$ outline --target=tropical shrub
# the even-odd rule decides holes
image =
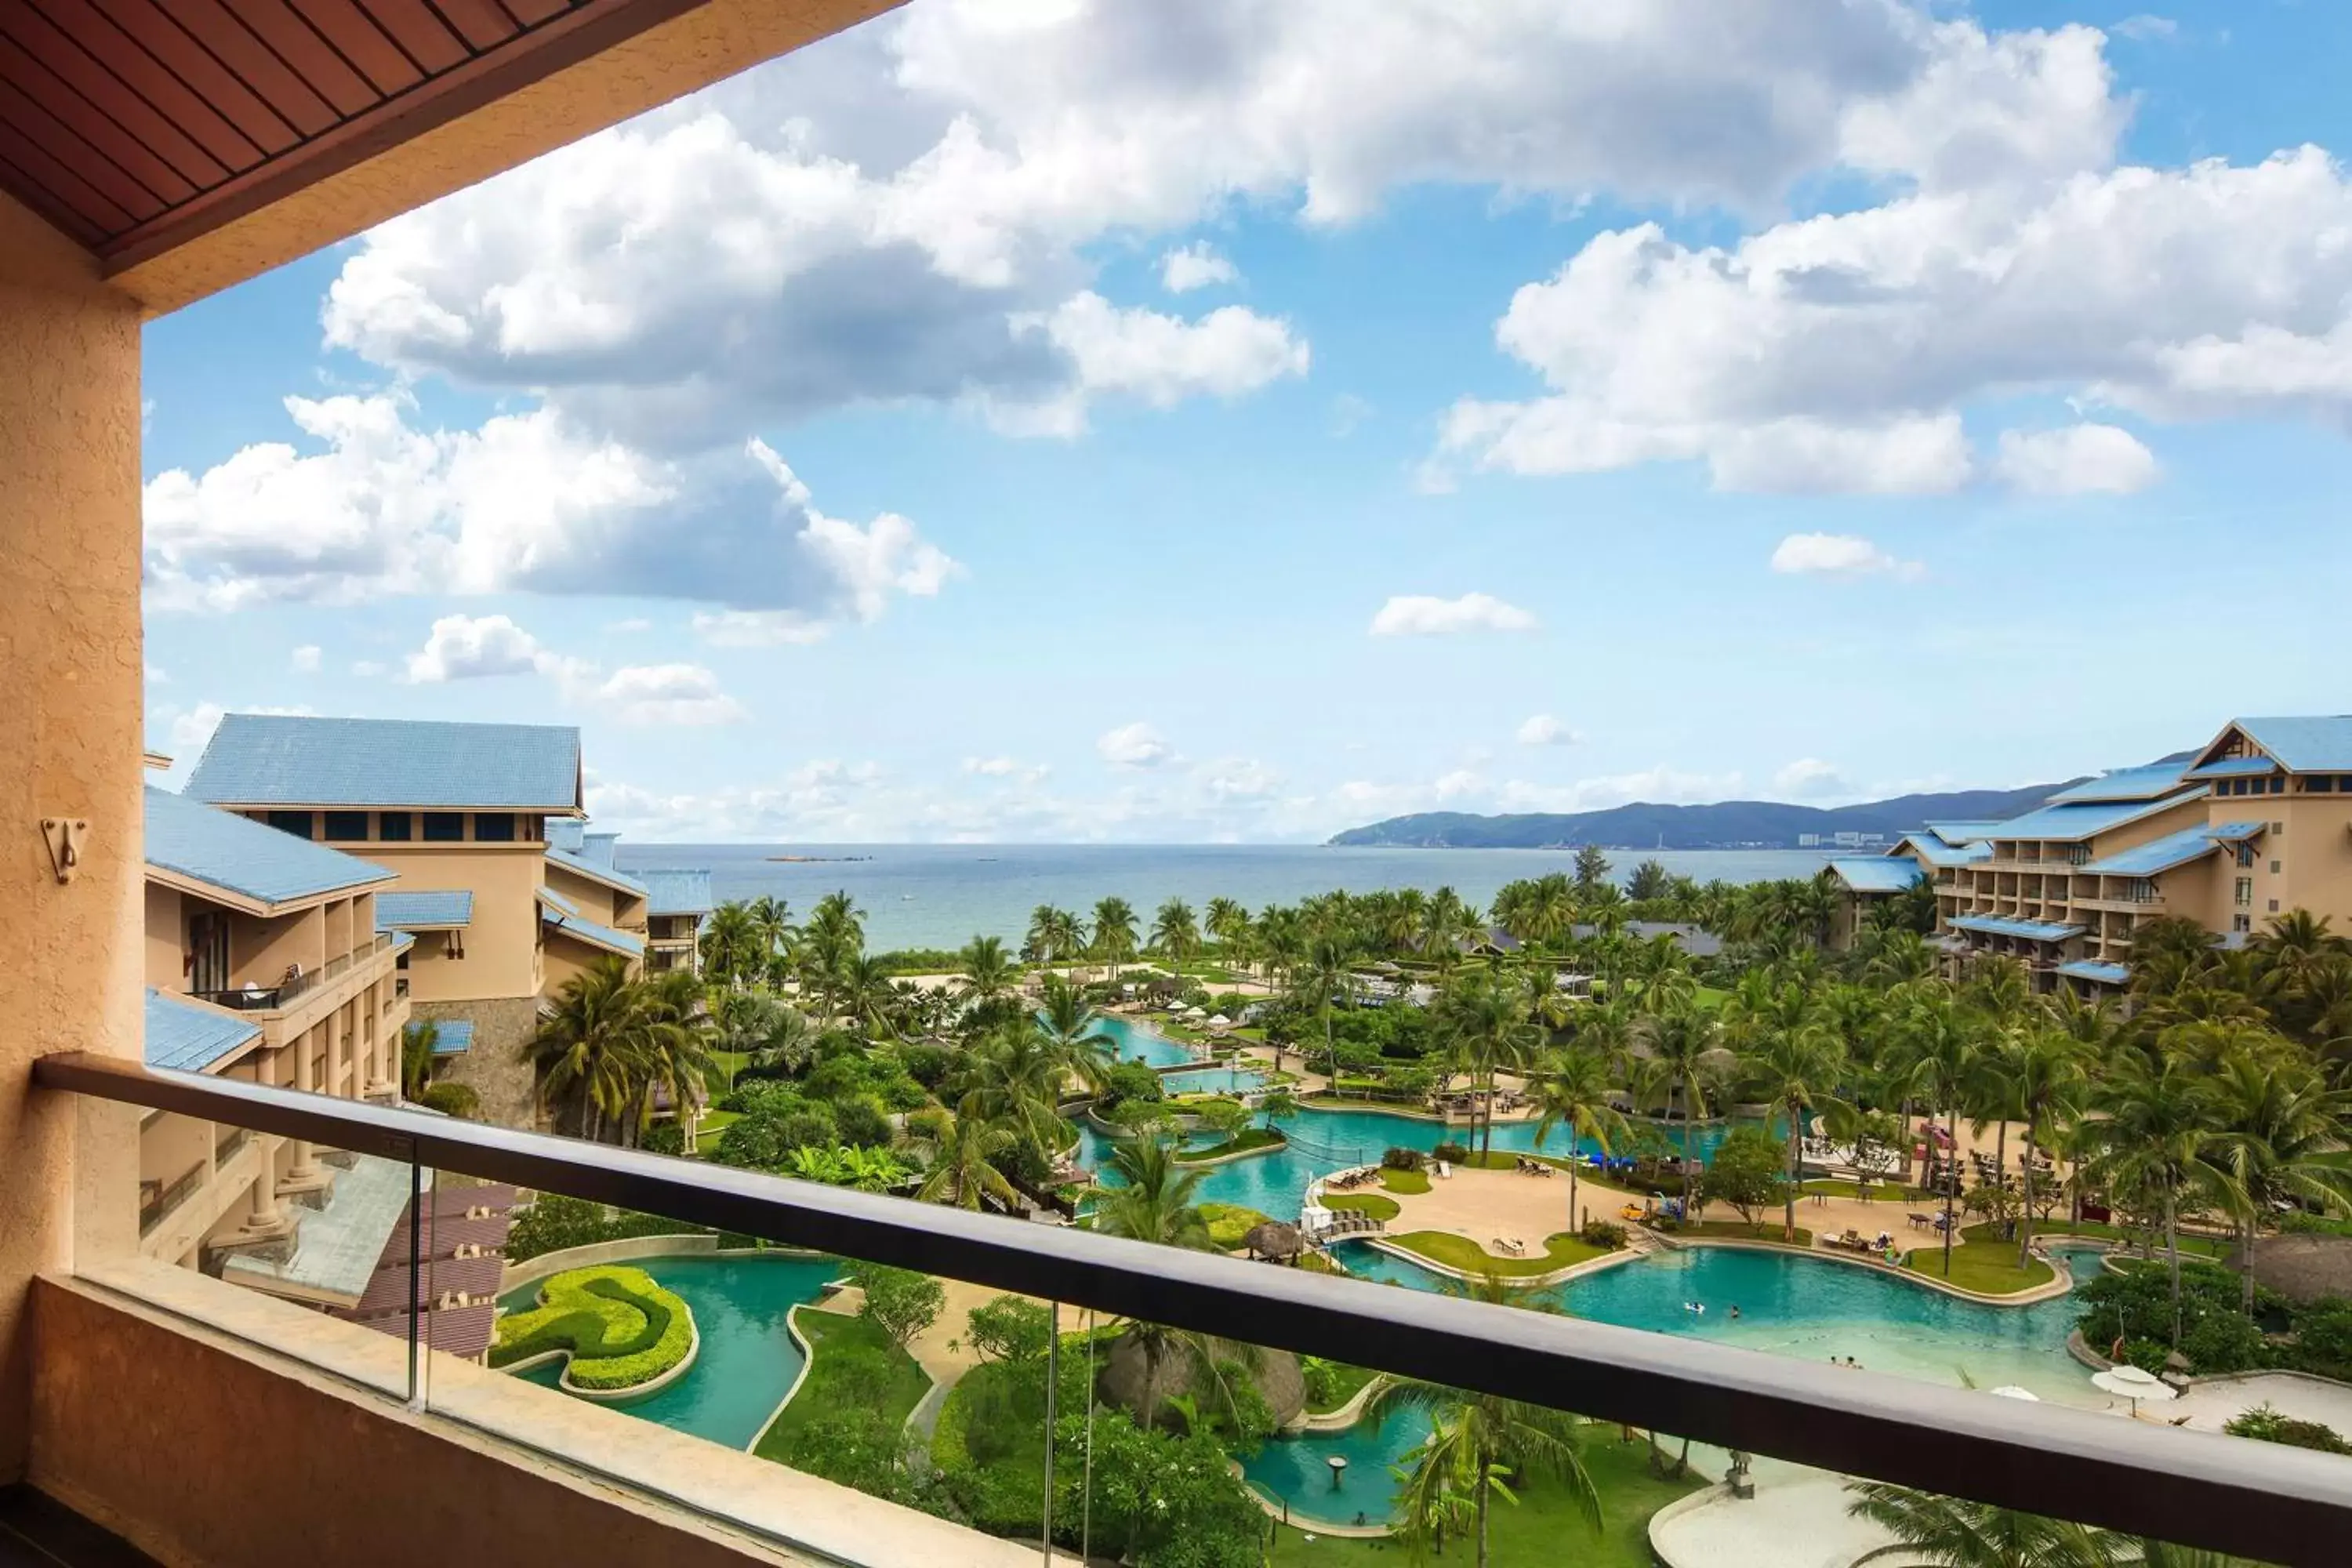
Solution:
[[[571,1270],[553,1276],[541,1286],[537,1308],[500,1318],[490,1351],[490,1365],[504,1366],[556,1350],[569,1352],[568,1380],[578,1388],[609,1391],[628,1389],[651,1381],[684,1362],[693,1342],[692,1314],[685,1302],[640,1268],[614,1265]]]
[[[1005,1294],[969,1311],[965,1342],[984,1362],[999,1362],[1026,1366],[1044,1358],[1050,1345],[1050,1310],[1044,1304]]]
[[[2322,1423],[2288,1417],[2266,1403],[2231,1419],[2223,1427],[2228,1434],[2265,1441],[2336,1454],[2352,1454],[2352,1443]]]
[[[2163,1371],[2170,1342],[2171,1311],[2168,1269],[2160,1264],[2136,1268],[2120,1274],[2105,1272],[2076,1287],[2074,1294],[2083,1307],[2077,1321],[2087,1343],[2105,1354],[2118,1337],[2124,1339],[2126,1360],[2149,1371]],[[2235,1372],[2276,1364],[2281,1358],[2267,1343],[2259,1324],[2242,1314],[2240,1277],[2216,1266],[2183,1263],[2180,1351],[2200,1374]],[[2257,1306],[2276,1302],[2269,1292],[2258,1290]]]
[[[646,1152],[668,1155],[683,1155],[686,1152],[685,1129],[676,1119],[654,1123],[646,1130],[640,1141],[640,1147]]]
[[[1425,1157],[1420,1151],[1401,1147],[1391,1147],[1384,1151],[1381,1163],[1383,1168],[1394,1170],[1419,1171],[1423,1168]]]
[[[1700,1191],[1707,1200],[1726,1203],[1736,1209],[1751,1227],[1759,1225],[1764,1210],[1781,1203],[1787,1191],[1784,1146],[1760,1128],[1742,1126],[1732,1131],[1717,1148],[1701,1180]]]
[[[892,1129],[880,1102],[871,1096],[858,1096],[837,1100],[833,1105],[834,1120],[837,1136],[841,1143],[863,1147],[884,1147],[892,1142]],[[926,1103],[919,1089],[917,1098],[913,1109]]]
[[[1162,1098],[1163,1090],[1159,1074],[1147,1065],[1139,1062],[1123,1062],[1110,1068],[1097,1108],[1108,1116],[1118,1106],[1132,1101],[1155,1102]]]
[[[701,1234],[705,1227],[663,1216],[605,1208],[603,1205],[558,1194],[542,1194],[517,1215],[505,1250],[509,1261],[521,1262],[551,1251],[640,1237]]]
[[[1579,1232],[1580,1237],[1586,1245],[1611,1250],[1622,1248],[1626,1243],[1627,1230],[1623,1225],[1595,1218],[1586,1220]]]
[[[851,1266],[847,1277],[865,1292],[858,1317],[877,1326],[894,1346],[903,1349],[907,1342],[931,1325],[944,1304],[944,1288],[938,1279],[917,1271],[863,1262]]]
[[[2295,1311],[2294,1321],[2295,1342],[2293,1352],[2294,1363],[2303,1369],[2352,1382],[2352,1302],[2340,1298],[2326,1298]]]
[[[1449,1141],[1437,1143],[1431,1152],[1431,1158],[1452,1164],[1458,1164],[1467,1162],[1471,1152],[1466,1145]]]
[[[427,1085],[416,1099],[418,1104],[455,1118],[478,1119],[479,1112],[479,1100],[477,1092],[466,1084],[451,1081],[443,1081]]]

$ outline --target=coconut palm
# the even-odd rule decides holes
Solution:
[[[1140,1138],[1121,1142],[1112,1152],[1109,1169],[1118,1181],[1103,1188],[1097,1201],[1095,1228],[1106,1234],[1197,1250],[1215,1250],[1197,1205],[1196,1193],[1207,1173],[1178,1163],[1171,1145],[1159,1138]]]
[[[2201,1073],[2178,1059],[2153,1066],[2137,1055],[2126,1055],[2113,1066],[2092,1100],[2102,1119],[2085,1125],[2101,1148],[2099,1165],[2103,1176],[2119,1188],[2147,1191],[2158,1198],[2169,1265],[2172,1315],[2171,1345],[2178,1349],[2181,1333],[2180,1265],[2178,1245],[2178,1217],[2182,1198],[2196,1184],[2219,1173],[2206,1163],[2220,1127]]]
[[[1171,960],[1180,993],[1182,987],[1183,964],[1187,956],[1198,949],[1200,939],[1200,929],[1192,906],[1179,898],[1171,898],[1162,902],[1156,912],[1150,934],[1150,942]]]
[[[710,1050],[713,1030],[702,982],[688,970],[674,970],[636,982],[634,987],[641,1015],[639,1056],[632,1069],[640,1081],[636,1094],[637,1112],[627,1133],[633,1142],[652,1120],[656,1089],[667,1092],[673,1114],[684,1127],[689,1124],[698,1093],[708,1087],[717,1069]]]
[[[1579,1142],[1589,1139],[1605,1158],[1612,1153],[1612,1140],[1622,1143],[1630,1132],[1624,1116],[1612,1105],[1612,1079],[1608,1059],[1601,1051],[1580,1045],[1552,1054],[1532,1085],[1539,1114],[1535,1137],[1536,1147],[1543,1148],[1554,1128],[1565,1126],[1570,1134],[1569,1205],[1571,1230],[1581,1223],[1579,1204]]]
[[[1795,1241],[1795,1199],[1801,1178],[1801,1142],[1808,1115],[1830,1100],[1847,1065],[1840,1039],[1822,1025],[1799,986],[1783,986],[1770,1006],[1748,1016],[1750,1043],[1738,1060],[1745,1080],[1760,1086],[1763,1098],[1787,1118],[1786,1147],[1788,1184],[1785,1197],[1784,1240]]]
[[[1945,1273],[1948,1279],[1955,1228],[1954,1215],[1959,1183],[1956,1142],[1960,1104],[1985,1035],[1980,1017],[1938,988],[1916,993],[1896,1026],[1896,1075],[1906,1098],[1923,1098],[1933,1110],[1941,1110],[1947,1117],[1947,1179],[1943,1184]]]
[[[779,897],[764,895],[751,900],[747,912],[759,942],[761,953],[763,959],[785,952],[794,933],[788,901]]]
[[[713,910],[700,934],[700,948],[704,971],[715,982],[738,988],[752,984],[765,973],[762,931],[751,906],[731,900]]]
[[[1706,1112],[1706,1090],[1733,1065],[1734,1056],[1721,1046],[1716,1020],[1685,1004],[1663,1014],[1643,1013],[1635,1026],[1636,1049],[1657,1066],[1664,1084],[1678,1093],[1683,1110],[1682,1137],[1683,1212],[1689,1215],[1695,1173],[1692,1147],[1693,1123]]]
[[[542,1016],[520,1054],[533,1066],[541,1108],[568,1108],[591,1141],[599,1141],[608,1121],[617,1126],[630,1109],[636,1074],[646,1055],[644,1010],[625,961],[616,956],[603,958],[564,982],[551,1001],[542,1003]]]
[[[1220,944],[1220,960],[1230,967],[1239,964],[1244,957],[1253,929],[1247,908],[1236,900],[1223,896],[1209,900],[1204,910],[1203,927]]]
[[[436,1022],[429,1018],[409,1023],[404,1031],[401,1045],[401,1094],[403,1099],[413,1102],[420,1100],[430,1082],[439,1035]]]
[[[1100,1016],[1086,1000],[1082,990],[1058,975],[1045,976],[1041,1005],[1033,1024],[1062,1073],[1092,1089],[1101,1089],[1117,1059],[1112,1037],[1099,1028]]]
[[[1018,1203],[1016,1190],[992,1162],[1013,1149],[1016,1141],[1012,1131],[936,1108],[909,1121],[917,1146],[926,1156],[925,1174],[917,1194],[921,1200],[977,1211],[991,1200],[1009,1210]]]
[[[976,1121],[1011,1131],[1018,1140],[1042,1153],[1054,1150],[1063,1127],[1056,1109],[1064,1063],[1049,1037],[1023,1021],[997,1028],[970,1053],[959,1080],[958,1116],[965,1121]]]
[[[2078,1037],[2059,1026],[2029,1030],[2003,1060],[2011,1078],[2011,1100],[2024,1121],[2026,1150],[2019,1224],[2019,1268],[2026,1268],[2032,1252],[2036,1154],[2044,1132],[2063,1133],[2063,1127],[2079,1112],[2088,1089],[2087,1048]]]
[[[1853,1482],[1847,1489],[1856,1495],[1848,1513],[1869,1521],[1896,1537],[1895,1542],[1862,1554],[1853,1567],[1890,1559],[1908,1568],[2109,1568],[2136,1561],[2138,1550],[2127,1538],[2090,1526],[1877,1482]]]
[[[2352,1194],[2352,1152],[2347,1153],[2345,1129],[2352,1111],[2352,1092],[2327,1089],[2316,1070],[2301,1063],[2265,1062],[2249,1055],[2232,1054],[2205,1083],[2216,1127],[2205,1162],[2223,1174],[2242,1250],[2242,1305],[2249,1316],[2253,1310],[2254,1277],[2252,1264],[2257,1223],[2278,1201],[2312,1204],[2341,1215]]]
[[[1474,1084],[1486,1090],[1481,1112],[1481,1154],[1491,1152],[1493,1089],[1497,1070],[1519,1064],[1542,1045],[1542,1031],[1532,1023],[1528,994],[1516,975],[1491,969],[1460,975],[1444,989],[1433,1010],[1433,1023],[1459,1064],[1468,1071]]]
[[[1332,1015],[1334,1000],[1346,997],[1350,980],[1352,954],[1344,938],[1332,930],[1319,930],[1310,936],[1293,972],[1299,999],[1319,1010],[1325,1037],[1327,1072],[1335,1089],[1339,1074]]]
[[[1654,1016],[1668,1013],[1695,1000],[1696,983],[1689,969],[1688,956],[1673,932],[1663,932],[1635,945],[1632,957],[1632,972],[1641,984],[1640,1000],[1643,1010]]]
[[[1428,1539],[1469,1526],[1479,1568],[1489,1561],[1488,1516],[1490,1500],[1496,1496],[1516,1503],[1509,1482],[1535,1471],[1565,1485],[1590,1527],[1601,1528],[1601,1500],[1577,1449],[1579,1417],[1545,1406],[1415,1380],[1398,1379],[1383,1384],[1367,1403],[1367,1414],[1377,1420],[1400,1408],[1423,1411],[1432,1417],[1432,1436],[1403,1468],[1405,1514],[1417,1552]]]
[[[1130,905],[1122,898],[1108,897],[1097,901],[1093,912],[1093,947],[1096,954],[1114,967],[1133,958],[1137,950],[1137,918]]]
[[[975,935],[960,952],[961,971],[958,982],[959,992],[971,1001],[984,1005],[1008,994],[1016,982],[1017,967],[1000,938],[990,935]]]

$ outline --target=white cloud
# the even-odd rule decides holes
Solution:
[[[1374,406],[1369,400],[1355,395],[1342,393],[1332,400],[1329,419],[1329,430],[1333,437],[1343,439],[1350,436],[1376,413]]]
[[[1223,306],[1193,322],[1141,308],[1122,309],[1087,290],[1046,311],[1020,314],[1011,320],[1016,336],[1043,336],[1066,356],[1073,369],[1073,382],[1049,398],[1032,401],[992,399],[985,405],[998,426],[1021,433],[1076,434],[1084,428],[1087,401],[1101,395],[1121,395],[1161,409],[1198,395],[1239,396],[1282,377],[1305,375],[1311,357],[1307,344],[1293,336],[1286,321],[1261,316],[1240,306]]]
[[[1861,536],[1812,532],[1789,535],[1775,548],[1769,568],[1777,574],[1852,579],[1882,575],[1914,581],[1925,574],[1920,563],[1900,560]]]
[[[1486,594],[1473,592],[1450,600],[1428,595],[1397,595],[1390,597],[1370,622],[1370,634],[1378,637],[1456,634],[1470,631],[1521,632],[1534,630],[1538,624],[1534,615]]]
[[[2008,484],[2028,494],[2057,496],[2094,493],[2128,494],[2146,489],[2158,478],[2158,465],[2152,452],[2130,433],[2112,425],[2083,423],[2062,428],[2031,432],[2011,429],[2000,434],[1994,471]]]
[[[406,658],[405,680],[420,684],[534,673],[558,673],[564,662],[504,614],[476,617],[456,613],[435,620],[423,647]]]
[[[1182,293],[1208,286],[1235,283],[1240,276],[1232,262],[1213,249],[1204,240],[1169,250],[1161,257],[1161,284],[1171,293]]]
[[[2152,14],[2137,14],[2114,24],[2107,29],[2115,35],[2138,42],[2168,41],[2179,36],[2179,23],[2174,19]]]
[[[987,779],[1017,781],[1024,784],[1037,784],[1050,776],[1051,769],[1045,763],[1026,764],[1010,756],[964,757],[961,767],[965,773]]]
[[[1805,758],[1791,763],[1779,771],[1774,777],[1774,788],[1787,797],[1800,800],[1830,797],[1853,794],[1853,787],[1834,765],[1820,759]]]
[[[289,415],[322,449],[304,453],[287,444],[251,445],[200,476],[170,469],[145,486],[146,568],[151,604],[164,609],[225,610],[295,599],[342,604],[397,593],[468,595],[514,591],[681,599],[792,625],[811,640],[843,621],[872,622],[895,595],[934,596],[957,565],[902,517],[885,512],[864,525],[823,514],[790,468],[764,443],[673,460],[589,435],[552,409],[494,416],[477,430],[415,430],[403,396],[288,398]]]
[[[1559,746],[1580,744],[1585,737],[1552,714],[1536,714],[1524,721],[1517,729],[1516,737],[1520,744],[1534,746]]]
[[[1154,769],[1176,760],[1176,753],[1167,741],[1150,724],[1138,721],[1106,731],[1097,741],[1097,754],[1115,767],[1129,769]]]
[[[614,712],[623,722],[635,725],[704,726],[734,723],[748,716],[740,705],[721,690],[717,677],[709,668],[686,662],[622,668],[595,689],[595,700]]]
[[[633,616],[604,623],[603,629],[608,633],[618,635],[633,635],[651,631],[654,623],[648,618]]]
[[[318,645],[302,645],[295,647],[290,654],[290,665],[293,670],[299,673],[315,673],[322,667],[322,650]]]
[[[227,710],[220,703],[205,700],[171,717],[169,731],[172,750],[175,759],[184,763],[196,755],[208,742]],[[307,706],[238,706],[236,712],[266,715],[312,716],[316,710]]]
[[[1228,758],[1204,764],[1196,773],[1200,784],[1215,802],[1258,800],[1270,796],[1281,786],[1281,776],[1266,764],[1252,759]]]

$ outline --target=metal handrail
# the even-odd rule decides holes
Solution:
[[[1734,1449],[2297,1567],[2339,1564],[2352,1531],[2352,1463],[2338,1456],[1989,1396],[1690,1340],[1431,1294],[1412,1295],[1356,1281],[632,1151],[222,1079],[150,1069],[131,1059],[67,1052],[34,1063],[35,1084],[607,1204],[856,1258],[916,1268],[994,1289],[1524,1400]]]

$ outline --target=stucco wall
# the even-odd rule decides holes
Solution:
[[[0,874],[0,1482],[22,1469],[28,1366],[22,1312],[31,1273],[72,1257],[77,1142],[92,1179],[118,1184],[134,1181],[135,1134],[112,1118],[106,1141],[70,1101],[30,1093],[26,1069],[37,1056],[76,1048],[136,1058],[142,1040],[143,927],[139,318],[133,303],[99,283],[88,258],[15,202],[0,195],[0,816],[6,824]],[[89,821],[74,880],[58,884],[38,826],[48,816]]]
[[[144,886],[143,900],[144,941],[144,981],[147,985],[168,991],[185,990],[187,984],[185,923],[181,895],[173,889],[148,881]]]
[[[436,1077],[470,1086],[480,1099],[482,1118],[501,1125],[529,1129],[537,1123],[535,1073],[521,1053],[537,1026],[537,998],[524,997],[470,1003],[412,1003],[411,1017],[415,1020],[461,1018],[475,1024],[474,1042],[466,1053],[447,1060]]]
[[[446,959],[439,943],[421,937],[411,965],[412,996],[419,1001],[465,1001],[516,997],[537,992],[536,946],[539,917],[536,895],[541,882],[542,852],[535,846],[377,844],[367,846],[367,858],[398,873],[397,892],[469,890],[473,895],[472,924],[462,932],[464,959]]]

